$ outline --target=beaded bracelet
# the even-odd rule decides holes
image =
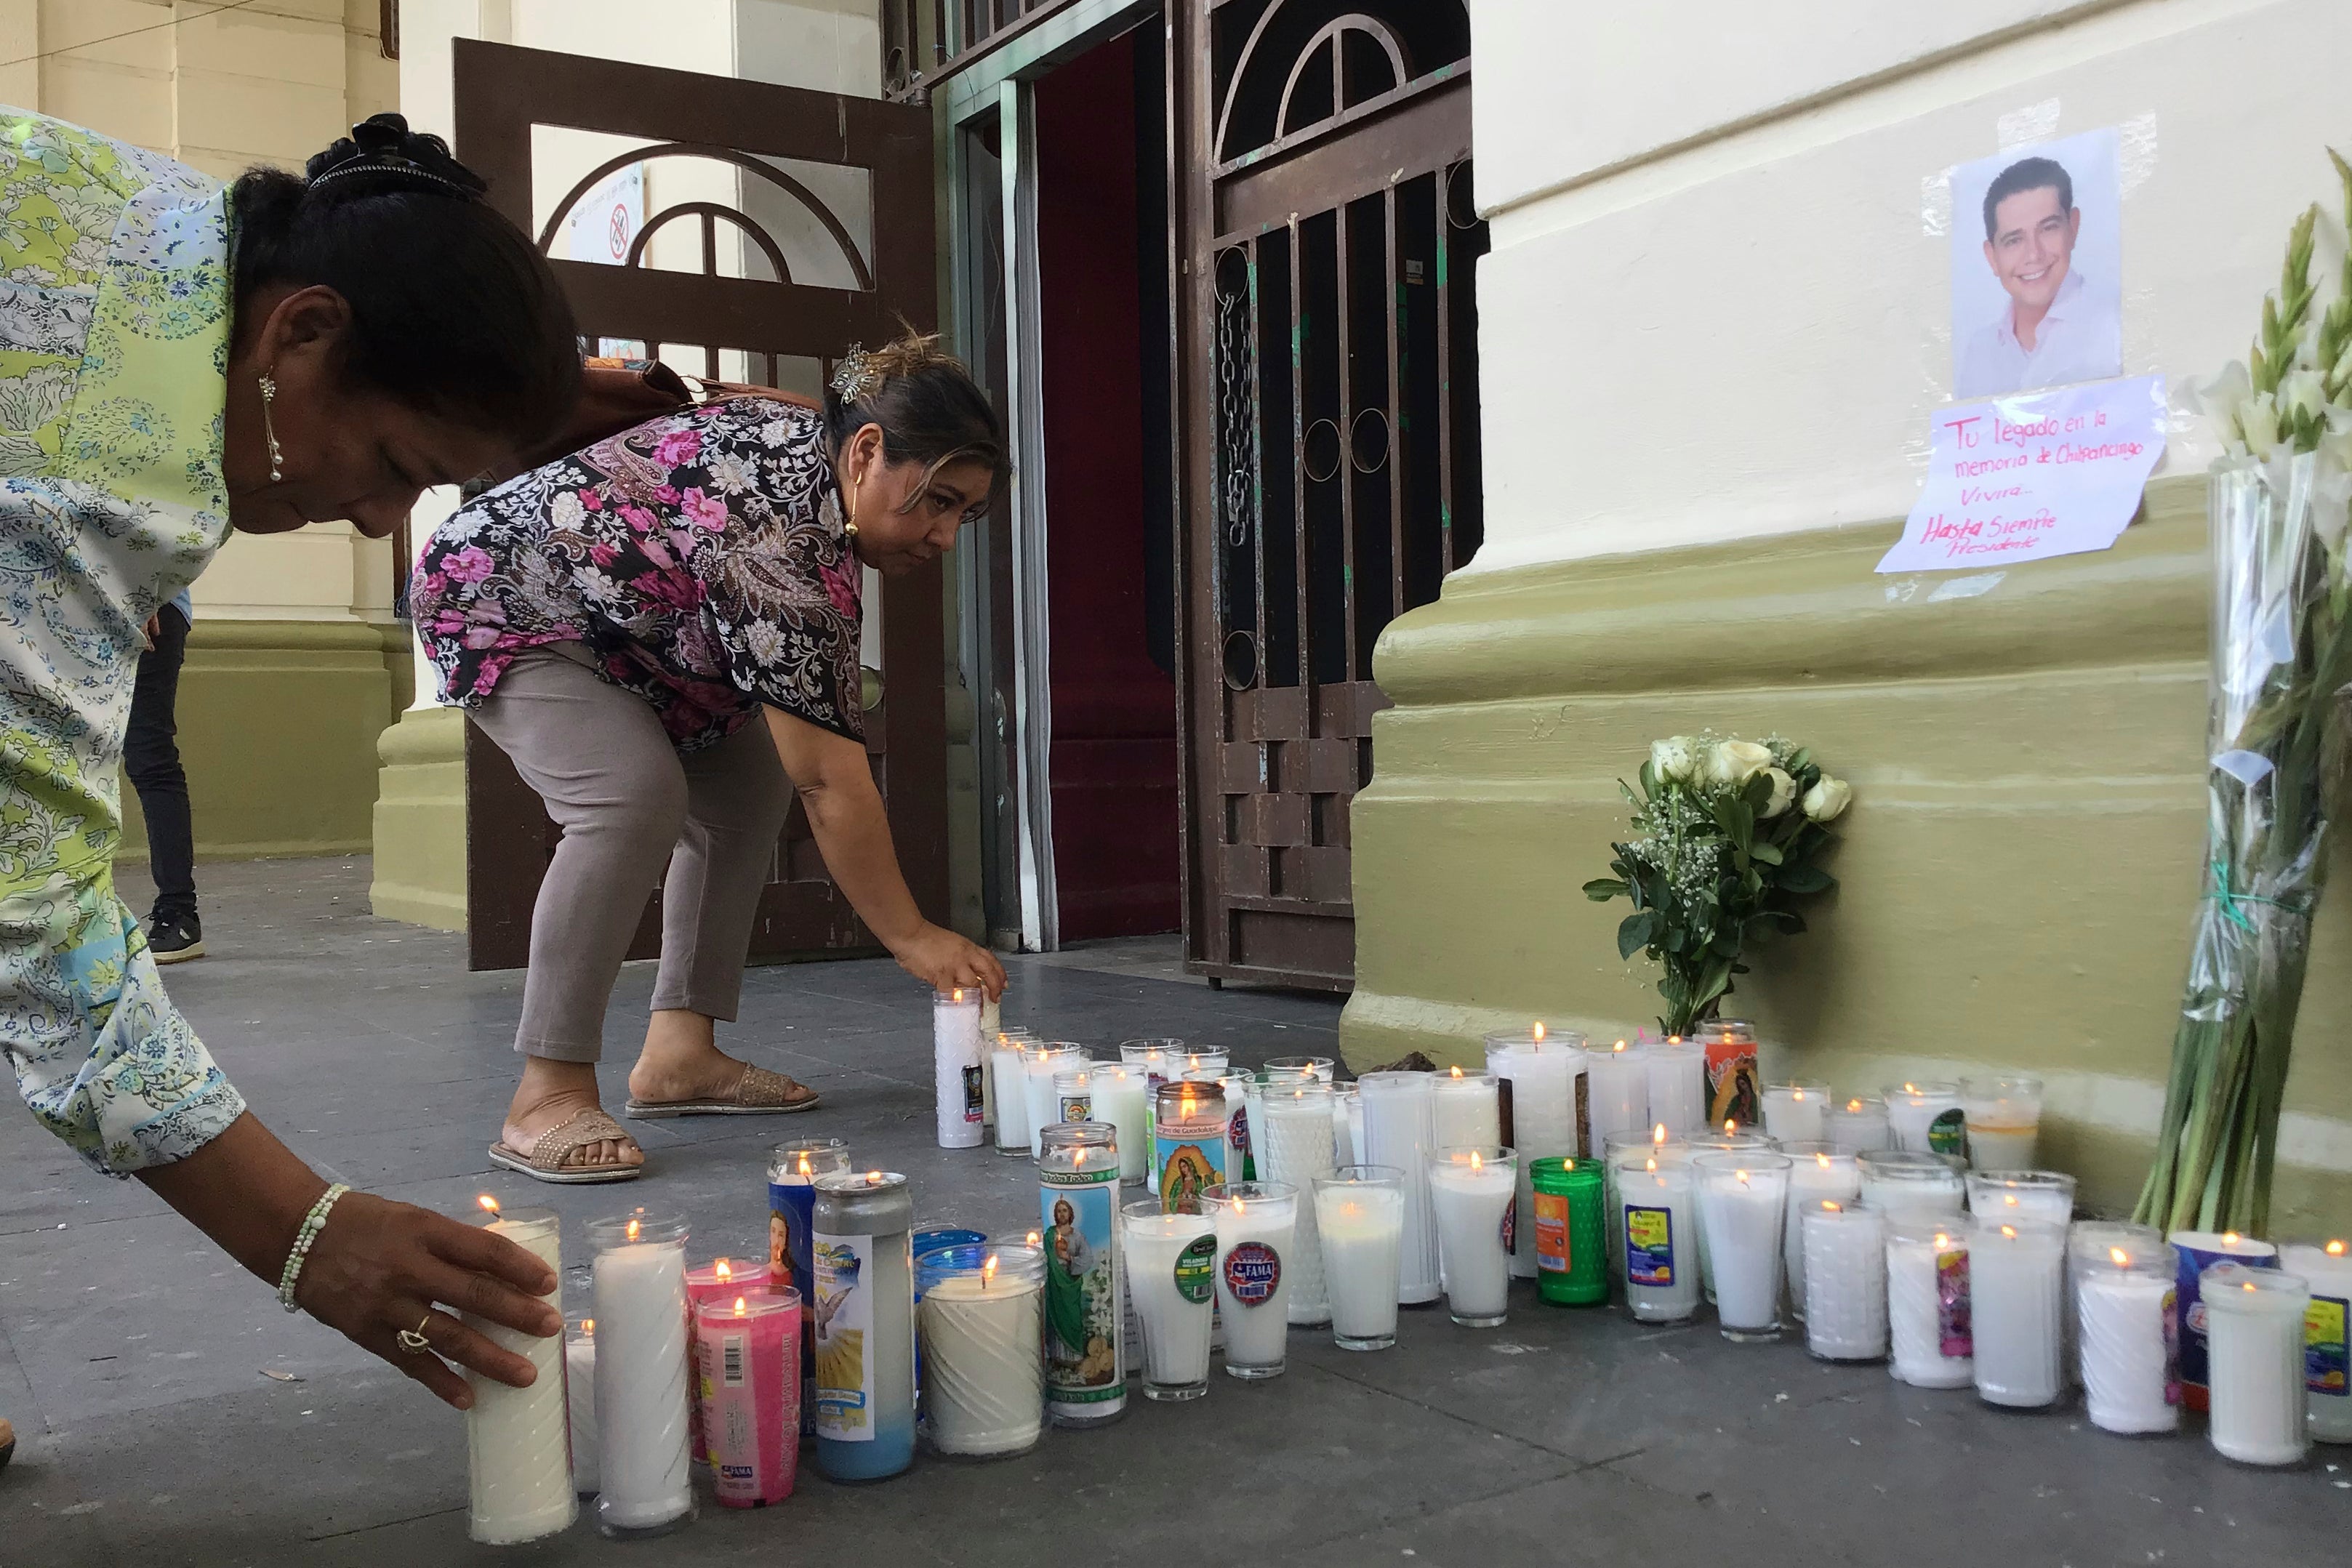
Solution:
[[[307,1212],[283,1269],[278,1293],[282,1307],[289,1313],[298,1311],[295,1296],[296,1287],[307,1256],[326,1221],[330,1211],[340,1197],[352,1190],[346,1184],[337,1183],[330,1186]]]

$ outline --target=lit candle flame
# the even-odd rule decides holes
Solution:
[[[2020,1200],[2015,1194],[2007,1194],[2004,1197],[2005,1205],[2013,1208],[2020,1207]]]
[[[2340,1239],[2332,1239],[2326,1244],[2324,1250],[2327,1256],[2334,1258],[2343,1258],[2347,1252],[2347,1243]]]
[[[1677,1046],[1683,1043],[1684,1037],[1677,1035],[1671,1035],[1667,1037],[1666,1043],[1671,1046]]]
[[[1544,1023],[1540,1020],[1537,1020],[1532,1027],[1532,1039],[1540,1043],[1546,1037],[1546,1029]]]
[[[1645,1160],[1646,1170],[1654,1173],[1658,1167],[1657,1161],[1654,1154]]]
[[[748,1315],[747,1302],[746,1298],[737,1297],[733,1305],[733,1315],[740,1317]]]
[[[1244,1202],[1236,1196],[1232,1202],[1233,1210],[1237,1217],[1244,1213]]]
[[[2012,1239],[2016,1239],[2018,1233],[2013,1227],[2007,1225],[2002,1225],[2000,1229],[2004,1238]]]
[[[1198,1053],[1192,1053],[1188,1058],[1188,1062],[1191,1070],[1197,1071],[1201,1063],[1201,1059]]]
[[[1574,1156],[1563,1156],[1563,1170],[1572,1172],[1576,1167],[1576,1162]]]
[[[963,991],[961,988],[956,988],[951,992],[951,1003],[960,1004],[963,1001]]]
[[[1664,1123],[1661,1122],[1654,1124],[1652,1136],[1654,1145],[1662,1145],[1669,1139],[1669,1132]]]
[[[1457,1081],[1465,1076],[1462,1069],[1459,1065],[1455,1065],[1451,1068],[1451,1076]]]
[[[1749,1174],[1744,1170],[1740,1170],[1736,1173],[1737,1178],[1741,1184],[1746,1185],[1749,1183]]]
[[[999,1266],[999,1258],[992,1254],[984,1262],[982,1273],[984,1289],[992,1283],[993,1276]]]
[[[594,1330],[594,1320],[591,1318],[583,1318],[581,1327],[583,1337],[593,1337]]]
[[[883,1181],[885,1173],[877,1169],[867,1172],[866,1179],[870,1185],[878,1185]]]
[[[731,1282],[732,1273],[730,1262],[727,1258],[721,1257],[714,1263],[714,1275],[716,1281],[723,1284]]]
[[[478,1200],[479,1207],[488,1214],[495,1216],[500,1212],[500,1207],[497,1199],[491,1195],[485,1193],[478,1196]]]
[[[1903,1085],[1904,1091],[1907,1093],[1917,1093],[1916,1084],[1907,1082]]]
[[[2225,1246],[2231,1247],[2236,1247],[2242,1239],[2239,1233],[2232,1231],[2223,1233],[2222,1240]]]
[[[2128,1267],[2130,1263],[2130,1256],[2123,1248],[2110,1248],[2110,1260],[2118,1267]]]
[[[1843,1212],[1843,1206],[1835,1200],[1822,1200],[1822,1209],[1827,1212],[1836,1213]]]
[[[2256,1291],[2256,1287],[2253,1281],[2250,1279],[2242,1282],[2242,1288],[2249,1292]]]
[[[1026,1233],[1024,1239],[1026,1245],[1033,1247],[1038,1246],[1042,1239],[1041,1232],[1034,1229]]]
[[[627,1223],[625,1234],[627,1240],[633,1243],[638,1239],[640,1231],[640,1221],[633,1217]]]
[[[1820,1168],[1825,1170],[1831,1169],[1831,1155],[1824,1153],[1816,1153],[1816,1158]]]
[[[1850,1113],[1859,1113],[1863,1108],[1862,1101],[1858,1098],[1853,1098],[1849,1101],[1847,1109]]]
[[[1087,1150],[1082,1146],[1074,1150],[1073,1162],[1074,1168],[1083,1165]]]
[[[1475,1173],[1478,1172],[1482,1167],[1482,1161],[1479,1154],[1475,1151],[1471,1154],[1469,1162],[1471,1170]]]
[[[809,1154],[803,1152],[798,1155],[798,1174],[806,1177],[812,1174]]]
[[[1612,1051],[1621,1053],[1628,1051],[1628,1042],[1622,1039],[1615,1042],[1612,1048]]]
[[[1736,1119],[1727,1117],[1723,1126],[1726,1135],[1736,1135]]]

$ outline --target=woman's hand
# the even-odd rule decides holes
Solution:
[[[435,1304],[438,1302],[527,1333],[552,1336],[563,1329],[560,1312],[538,1298],[556,1289],[554,1274],[538,1258],[504,1238],[419,1207],[354,1191],[337,1200],[306,1260],[296,1288],[297,1305],[425,1386],[455,1408],[468,1408],[473,1397],[465,1379],[448,1361],[518,1387],[531,1384],[535,1370],[525,1357],[505,1351]],[[410,1353],[399,1347],[399,1332],[422,1330],[431,1351]]]
[[[892,954],[902,967],[940,992],[975,988],[982,989],[991,1000],[1001,998],[1006,982],[1003,968],[993,954],[949,929],[926,923],[910,937],[894,946]]]

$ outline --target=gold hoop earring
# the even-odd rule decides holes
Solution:
[[[270,479],[273,484],[283,482],[281,445],[275,434],[271,413],[277,388],[272,373],[265,372],[258,377],[258,385],[261,395],[266,440],[270,459]]]

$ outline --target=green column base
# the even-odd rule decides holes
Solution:
[[[370,902],[374,915],[444,931],[463,932],[467,925],[466,827],[465,717],[459,709],[438,707],[406,711],[378,737],[379,790],[373,814],[373,877]]]

